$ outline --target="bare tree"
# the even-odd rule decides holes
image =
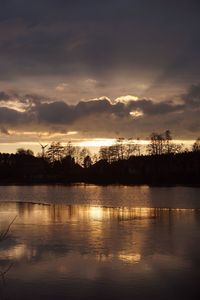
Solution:
[[[101,147],[99,151],[99,157],[100,159],[104,159],[111,163],[115,161],[123,160],[124,159],[128,159],[129,157],[137,154],[140,153],[140,145],[136,144],[132,138],[130,138],[127,140],[124,139],[124,138],[120,138],[116,140],[115,144],[108,147]]]
[[[16,152],[16,154],[21,155],[34,156],[34,155],[33,151],[29,149],[19,148],[18,148]]]
[[[109,147],[100,147],[99,152],[99,157],[100,159],[108,161],[109,163],[111,162],[110,153]]]
[[[74,157],[75,155],[76,147],[74,146],[73,145],[71,141],[68,141],[68,142],[65,148],[65,155],[68,156]]]
[[[46,152],[47,157],[50,161],[50,162],[54,163],[56,161],[61,161],[64,156],[65,152],[65,148],[62,146],[60,142],[52,142],[50,146]]]
[[[173,143],[172,138],[171,132],[168,130],[163,133],[152,133],[150,136],[150,142],[148,146],[147,144],[147,149],[149,153],[149,154],[153,155],[168,154],[173,153],[171,154],[176,154],[182,152],[184,148],[184,145],[180,143]]]
[[[92,160],[90,156],[88,154],[85,158],[84,156],[84,163],[83,161],[84,168],[89,168],[92,164]]]
[[[119,137],[116,141],[116,143],[115,147],[118,158],[118,160],[123,160],[125,157],[126,148],[125,145],[125,140],[122,136],[120,139]]]
[[[193,143],[192,150],[194,152],[199,152],[200,150],[200,137],[198,137],[194,144]]]
[[[85,147],[81,149],[79,153],[79,157],[78,161],[80,165],[84,166],[84,161],[87,156],[91,157],[89,156],[91,156],[90,152],[88,148]]]
[[[150,142],[147,146],[148,153],[151,155],[159,155],[164,153],[165,138],[162,134],[154,132],[150,135]]]
[[[166,130],[164,134],[165,139],[166,143],[166,151],[167,153],[171,153],[172,151],[172,147],[171,147],[172,145],[172,141],[171,143],[172,139],[172,136],[170,130]]]
[[[171,152],[170,153],[176,154],[180,153],[184,151],[184,144],[182,143],[173,143],[171,146]]]
[[[124,145],[125,149],[125,158],[128,159],[132,156],[139,155],[140,157],[140,146],[137,142],[136,144],[133,138],[130,138],[126,141],[128,142]]]
[[[96,153],[92,155],[91,160],[92,158],[92,163],[95,164],[93,163],[97,163],[98,159],[98,155]]]

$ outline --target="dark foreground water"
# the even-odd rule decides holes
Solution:
[[[200,299],[200,189],[178,187],[172,188],[127,187],[119,186],[100,187],[92,186],[50,187],[45,186],[37,187],[0,187],[0,231],[4,230],[12,219],[17,216],[6,240],[0,242],[0,272],[10,268],[5,275],[5,280],[0,280],[0,299],[56,299],[167,299]]]

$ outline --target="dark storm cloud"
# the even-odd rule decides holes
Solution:
[[[131,110],[132,109],[140,109],[145,113],[148,115],[166,114],[169,113],[182,110],[185,106],[181,104],[175,104],[172,102],[166,102],[156,103],[151,100],[143,99],[142,100],[134,101],[133,101],[128,104],[128,108]]]
[[[105,114],[109,115],[114,112],[113,105],[107,100],[93,100],[85,102],[80,102],[76,105],[69,105],[63,101],[59,101],[48,103],[42,103],[33,108],[35,115],[39,122],[44,123],[42,122],[53,124],[69,124],[74,122],[82,118],[86,118],[91,115],[100,115]]]
[[[8,108],[4,107],[0,107],[0,123],[3,124],[15,125],[16,124],[23,120],[25,116],[26,115],[13,109]]]
[[[200,84],[198,85],[192,85],[189,89],[188,93],[183,95],[183,98],[186,104],[187,105],[191,105],[189,106],[200,108]]]
[[[3,101],[8,100],[10,99],[10,95],[9,95],[3,91],[0,91],[0,101],[5,100]]]
[[[38,105],[34,110],[39,122],[44,122],[52,124],[66,124],[72,122],[73,118],[74,120],[73,114],[74,116],[73,108],[66,104],[65,102],[57,101],[58,102],[53,102],[48,104],[46,103]]]
[[[200,107],[199,103],[200,97],[200,85],[194,85],[189,88],[188,92],[181,96],[182,103],[176,103],[172,101],[156,102],[151,99],[147,99],[129,100],[128,102],[126,97],[121,97],[117,99],[112,103],[108,98],[104,98],[86,101],[81,101],[74,105],[69,104],[63,101],[56,101],[48,100],[38,95],[21,95],[18,100],[24,111],[18,111],[12,108],[6,107],[5,100],[3,103],[4,107],[0,107],[0,120],[1,128],[12,128],[18,126],[25,130],[36,125],[42,128],[46,128],[52,131],[74,128],[80,131],[97,132],[108,132],[108,134],[117,130],[128,135],[135,129],[139,130],[144,133],[158,129],[162,130],[169,128],[173,131],[182,132],[196,135],[200,127],[199,117],[200,111]],[[13,95],[13,103],[17,106],[16,94]],[[134,112],[141,113],[140,117],[134,116]],[[12,103],[12,95],[8,104]]]
[[[87,120],[88,117],[93,116],[101,118],[102,115],[105,115],[109,118],[113,116],[117,116],[119,120],[125,118],[130,118],[130,112],[138,109],[146,115],[154,115],[165,114],[183,109],[184,105],[175,105],[172,103],[155,103],[151,100],[145,100],[131,101],[127,103],[120,103],[120,102],[113,104],[105,98],[100,100],[92,100],[84,102],[82,101],[75,105],[69,105],[64,102],[59,101],[50,103],[41,104],[34,109],[35,113],[37,117],[40,122],[63,124],[67,124],[72,123],[84,118]]]
[[[79,102],[75,105],[70,105],[63,101],[58,101],[44,102],[43,98],[39,99],[39,96],[29,96],[25,95],[18,99],[19,103],[25,104],[23,113],[8,107],[0,107],[0,121],[7,123],[16,123],[20,120],[34,121],[36,122],[54,124],[67,124],[72,123],[80,119],[93,115],[101,117],[102,114],[109,116],[114,115],[119,118],[130,117],[130,112],[137,110],[142,111],[146,116],[167,114],[183,110],[187,106],[184,104],[176,104],[172,102],[165,102],[157,103],[152,100],[144,99],[132,100],[125,102],[119,102],[111,103],[109,99],[105,98]],[[31,105],[26,106],[27,103]],[[10,100],[12,104],[12,98]],[[16,106],[17,104],[16,100],[15,98]]]
[[[198,1],[192,0],[164,1],[152,0],[123,0],[98,1],[88,0],[82,1],[60,0],[56,1],[50,0],[8,0],[1,1],[0,21],[0,55],[1,71],[0,78],[6,79],[28,75],[38,75],[61,74],[72,75],[84,72],[98,76],[107,71],[114,72],[116,68],[136,72],[161,71],[161,78],[182,76],[195,77],[199,74],[199,64],[198,55],[200,48],[199,32],[200,28],[199,12],[200,6]]]
[[[135,125],[141,131],[158,126],[178,128],[180,132],[185,130],[192,131],[199,128],[199,123],[200,85],[195,85],[200,77],[200,20],[199,16],[200,6],[200,0],[151,0],[103,0],[99,1],[89,0],[2,0],[0,14],[0,125],[8,126],[38,124],[47,126],[61,125],[61,127],[81,124],[79,128],[95,131],[102,129],[113,130],[118,128],[122,131],[132,130]],[[103,99],[77,102],[78,99],[98,98],[99,95],[106,95],[113,99],[119,96],[128,94],[137,96],[141,99],[124,103],[120,102],[111,103],[107,98]],[[169,101],[160,102],[160,99],[171,99],[168,94],[172,95],[173,86],[181,85],[180,93],[193,83],[189,91],[180,97],[180,103]],[[129,114],[135,110],[144,114],[140,118],[135,118]],[[156,89],[161,90],[158,94],[150,92]],[[162,93],[162,89],[166,83],[166,90]],[[52,101],[50,97],[57,99],[60,101]],[[11,101],[13,105],[5,105]]]

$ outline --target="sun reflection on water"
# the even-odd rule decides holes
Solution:
[[[93,219],[102,220],[104,216],[103,212],[103,208],[101,207],[94,206],[94,207],[92,206],[90,207],[89,208],[89,214],[91,219]]]
[[[116,261],[127,264],[137,264],[142,261],[146,237],[152,225],[157,223],[169,225],[173,217],[180,219],[182,215],[187,216],[187,222],[192,222],[195,215],[195,209],[168,209],[136,207],[107,207],[88,205],[46,205],[27,203],[0,203],[0,230],[6,227],[7,221],[17,214],[17,218],[11,229],[11,237],[13,234],[13,244],[6,244],[5,249],[0,249],[0,260],[21,260],[25,257],[28,261],[40,256],[43,252],[48,251],[53,252],[62,250],[68,258],[68,252],[64,252],[69,248],[73,253],[75,246],[76,252],[80,247],[81,256],[86,259],[91,257],[98,262],[109,262]],[[61,248],[57,248],[60,243]]]

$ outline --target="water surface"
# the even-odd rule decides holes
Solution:
[[[53,187],[49,186],[21,187],[0,187],[0,230],[4,230],[12,219],[17,216],[6,240],[0,242],[0,272],[10,268],[5,277],[5,282],[0,281],[0,299],[50,299],[177,299],[199,299],[200,293],[199,283],[200,273],[200,212],[199,208],[200,194],[199,189],[178,187],[171,188],[127,187],[120,186],[98,187],[92,186]]]
[[[54,186],[49,185],[45,186],[0,186],[0,201],[5,201],[43,203],[50,203],[54,204],[58,203],[75,204],[89,204],[113,207],[127,206],[130,207],[149,207],[196,208],[200,208],[200,188],[183,187],[179,186],[175,187],[160,187],[138,186],[109,185],[107,186],[87,185],[81,184],[80,185],[64,186],[60,185]]]

